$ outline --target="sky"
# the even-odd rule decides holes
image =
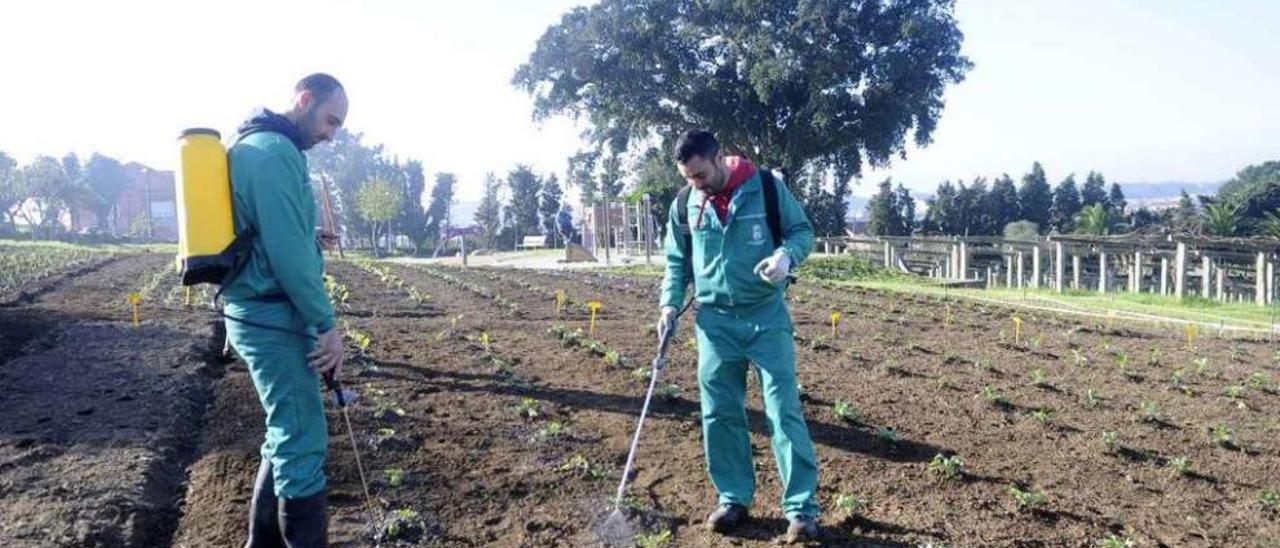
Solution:
[[[0,4],[0,71],[0,148],[25,163],[37,154],[101,153],[163,169],[176,167],[176,135],[185,127],[210,126],[229,134],[253,107],[285,108],[296,80],[312,71],[330,72],[342,80],[352,101],[346,127],[402,158],[420,158],[428,172],[449,171],[460,176],[459,199],[477,200],[485,171],[505,172],[519,162],[563,174],[566,157],[581,147],[578,128],[566,118],[533,123],[530,98],[512,87],[509,79],[546,29],[579,0],[473,0],[466,2],[399,0],[227,0],[216,2],[129,0],[44,0]],[[948,90],[942,118],[929,148],[915,149],[885,169],[867,169],[854,194],[869,195],[878,181],[890,176],[919,192],[931,192],[941,180],[1025,173],[1033,161],[1042,161],[1052,181],[1098,169],[1112,182],[1223,181],[1246,165],[1280,157],[1280,41],[1271,37],[1280,24],[1280,1],[1253,0],[959,0],[956,13],[965,41],[962,50],[976,65],[964,82]]]

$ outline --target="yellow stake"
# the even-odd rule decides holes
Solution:
[[[142,299],[140,293],[135,292],[127,295],[127,302],[132,305],[133,319],[133,324],[136,328],[139,324],[139,305]]]
[[[837,310],[831,312],[830,316],[831,326],[831,335],[832,339],[836,339],[836,332],[841,316],[841,312]]]
[[[1015,332],[1015,345],[1020,344],[1021,336],[1022,324],[1023,322],[1021,318],[1017,316],[1013,316],[1012,320],[1014,324]]]
[[[590,312],[589,335],[593,336],[596,322],[596,316],[597,312],[602,306],[600,301],[593,300],[588,303],[588,305]]]
[[[1197,325],[1189,323],[1185,325],[1184,330],[1187,341],[1187,349],[1189,350],[1194,348],[1194,340],[1197,334]]]
[[[1107,316],[1107,329],[1112,329],[1114,324],[1115,314],[1115,310],[1109,310]]]
[[[555,309],[557,314],[561,314],[563,312],[565,303],[567,300],[567,296],[565,290],[561,289],[557,289],[555,295]]]
[[[947,304],[945,308],[944,328],[948,328],[952,320],[952,308],[950,304]]]

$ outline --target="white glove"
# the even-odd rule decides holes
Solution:
[[[764,280],[776,286],[786,280],[791,265],[789,255],[784,248],[779,248],[771,255],[756,265],[754,271]]]
[[[678,321],[676,308],[671,306],[665,306],[661,308],[660,316],[657,325],[657,330],[659,343],[667,337],[668,332],[674,333]]]

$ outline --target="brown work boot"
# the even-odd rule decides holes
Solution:
[[[815,518],[801,515],[789,518],[789,524],[786,536],[786,542],[791,544],[804,542],[817,539],[819,535],[819,530]]]
[[[748,518],[748,511],[746,507],[737,504],[729,503],[723,503],[707,517],[707,528],[714,532],[722,534],[726,533],[734,529]]]

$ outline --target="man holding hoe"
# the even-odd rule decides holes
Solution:
[[[755,483],[745,404],[747,366],[753,363],[761,384],[772,446],[783,484],[782,509],[789,521],[786,540],[793,543],[817,538],[817,463],[798,394],[792,324],[783,297],[790,270],[806,258],[813,246],[813,227],[782,181],[742,157],[724,155],[713,134],[698,129],[681,135],[674,154],[679,172],[689,183],[671,205],[665,245],[667,263],[660,302],[659,339],[675,328],[688,283],[693,283],[698,308],[695,323],[704,446],[709,474],[719,496],[719,506],[707,518],[707,528],[725,534],[746,521],[753,500]]]

